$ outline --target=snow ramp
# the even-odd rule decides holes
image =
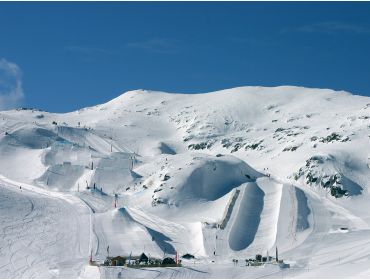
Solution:
[[[283,184],[275,180],[268,177],[260,177],[254,182],[248,182],[241,185],[236,188],[234,194],[230,196],[230,200],[225,209],[225,215],[218,225],[204,226],[203,231],[204,242],[206,249],[208,255],[213,255],[217,258],[222,259],[232,257],[253,256],[258,253],[263,254],[277,246],[283,251],[288,250],[300,244],[308,234],[311,229],[311,224],[309,219],[310,211],[305,194],[302,190],[296,188],[290,185]]]
[[[189,223],[184,225],[176,223],[170,222],[155,215],[144,212],[136,208],[129,207],[112,210],[108,212],[95,214],[95,220],[94,231],[98,237],[94,246],[95,258],[102,262],[108,255],[107,249],[109,245],[109,255],[119,255],[128,256],[132,253],[133,257],[139,255],[144,252],[152,257],[163,257],[163,254],[175,255],[176,251],[185,252],[192,251],[197,251],[203,256],[203,246],[201,236],[201,227],[200,223]],[[192,236],[191,240],[188,236]]]
[[[253,241],[256,235],[257,230],[259,225],[261,221],[261,214],[263,209],[264,203],[264,198],[265,194],[262,190],[256,183],[251,183],[246,186],[246,190],[244,192],[237,216],[234,222],[230,232],[229,239],[229,244],[231,249],[235,251],[239,251],[244,249],[248,247]]]
[[[277,234],[280,209],[281,197],[283,185],[267,177],[262,177],[253,182],[247,183],[241,186],[242,192],[235,208],[235,212],[231,217],[229,226],[225,228],[229,247],[233,251],[238,252],[245,251],[253,253],[258,251],[270,249],[275,243]]]
[[[133,256],[138,255],[145,251],[153,256],[159,256],[164,254],[161,249],[156,243],[152,241],[152,238],[146,227],[135,221],[125,208],[122,208],[103,213],[99,213],[95,215],[95,221],[94,230],[98,238],[95,245],[96,256],[101,262],[107,257],[108,253],[107,249],[109,245],[109,254],[113,256],[120,255],[129,256],[131,252]]]

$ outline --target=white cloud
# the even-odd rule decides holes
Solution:
[[[0,61],[0,110],[4,110],[14,108],[20,105],[24,97],[22,85],[22,76],[21,71],[17,64],[10,62],[3,58],[1,58]]]

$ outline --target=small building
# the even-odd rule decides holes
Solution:
[[[115,257],[107,257],[105,261],[104,260],[104,265],[107,266],[124,266],[126,262],[126,258],[125,258],[121,256],[117,256]]]
[[[174,259],[169,257],[167,257],[163,259],[161,264],[162,266],[165,265],[165,266],[172,265],[176,265],[176,263]]]
[[[194,255],[187,253],[181,257],[184,259],[194,259],[195,258]]]
[[[139,258],[139,264],[142,263],[148,263],[149,262],[149,258],[144,254],[146,253],[142,253]]]
[[[113,257],[111,258],[112,266],[124,266],[126,261],[127,260],[123,257],[119,256],[115,257]]]

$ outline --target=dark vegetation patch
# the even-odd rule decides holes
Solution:
[[[333,174],[327,174],[323,172],[321,166],[325,163],[326,159],[320,156],[314,156],[306,161],[306,165],[300,168],[298,172],[294,174],[294,179],[297,180],[301,178],[305,178],[305,184],[312,186],[319,186],[325,189],[330,189],[330,194],[334,197],[339,198],[343,196],[349,196],[348,190],[344,189],[342,181],[343,181],[342,175],[334,171]]]
[[[245,146],[245,150],[260,150],[264,148],[265,147],[261,145],[263,142],[263,140],[260,140],[260,141],[250,144],[249,144]]]
[[[343,137],[343,136],[335,132],[334,132],[329,135],[325,137],[322,137],[319,141],[323,143],[339,142],[345,142],[350,141],[349,137],[347,136]]]

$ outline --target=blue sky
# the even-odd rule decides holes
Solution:
[[[38,108],[49,111],[64,112],[108,101],[125,91],[135,89],[147,89],[189,93],[206,92],[221,89],[247,85],[275,86],[282,85],[292,85],[346,90],[356,94],[370,95],[370,3],[362,2],[230,2],[58,2],[36,2],[32,3],[0,2],[0,107],[9,108],[18,105]]]

